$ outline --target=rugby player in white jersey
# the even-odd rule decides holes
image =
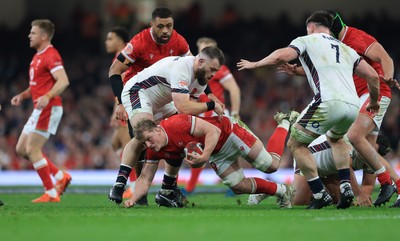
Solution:
[[[316,161],[307,146],[320,135],[326,134],[332,150],[340,181],[341,196],[336,208],[350,208],[354,197],[350,182],[349,156],[346,152],[346,144],[343,140],[343,136],[357,117],[359,110],[359,101],[352,78],[353,72],[367,80],[370,91],[370,102],[366,109],[373,113],[379,110],[378,98],[379,94],[379,77],[375,70],[352,49],[334,38],[330,36],[330,27],[333,21],[333,16],[323,11],[314,12],[306,21],[307,36],[299,37],[292,41],[288,47],[279,49],[258,62],[251,62],[242,59],[237,65],[239,70],[256,68],[263,66],[278,66],[299,58],[304,69],[309,83],[315,94],[310,104],[304,109],[291,129],[291,133],[288,145],[297,162],[298,166],[306,178],[313,193],[313,199],[308,209],[319,209],[332,204],[332,197],[325,189],[317,171]]]
[[[221,50],[216,47],[206,47],[196,56],[174,57],[167,57],[160,60],[149,67],[139,72],[129,80],[125,85],[121,95],[121,101],[128,115],[130,124],[134,127],[137,123],[143,119],[149,119],[158,122],[177,113],[197,115],[205,111],[214,110],[221,119],[224,112],[223,106],[214,101],[205,102],[197,102],[199,95],[204,92],[208,82],[220,68],[224,61],[224,56]],[[128,142],[126,148],[130,148],[133,152],[132,158],[125,158],[123,156],[119,174],[116,181],[110,191],[109,196],[110,200],[114,201],[118,204],[122,202],[122,193],[124,189],[126,181],[124,174],[131,172],[131,167],[136,165],[140,154],[145,147],[135,137]],[[172,166],[179,170],[180,165],[174,163]]]

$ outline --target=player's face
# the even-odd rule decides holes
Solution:
[[[32,26],[32,27],[28,36],[28,37],[30,40],[30,47],[34,48],[36,49],[40,47],[45,38],[43,31],[37,26]]]
[[[106,52],[109,53],[115,53],[119,50],[117,50],[118,43],[120,40],[114,32],[108,32],[105,43]]]
[[[197,71],[195,76],[199,84],[203,86],[207,84],[208,82],[215,74],[220,68],[221,67],[217,59],[211,59],[207,57],[206,57],[202,59],[199,59],[199,63]]]
[[[171,37],[173,30],[174,25],[174,21],[172,17],[166,18],[161,18],[157,17],[155,20],[151,21],[151,25],[153,36],[156,42],[161,45],[168,43]]]
[[[163,131],[158,128],[157,128],[153,131],[144,131],[143,133],[144,141],[145,139],[144,143],[146,147],[151,149],[154,151],[158,152],[165,144],[165,136],[163,135]]]

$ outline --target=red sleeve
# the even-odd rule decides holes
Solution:
[[[363,31],[355,28],[349,27],[348,26],[348,31],[346,34],[345,38],[343,39],[343,43],[344,43],[352,48],[360,55],[364,56],[364,55],[367,50],[373,43],[378,41],[375,38]]]
[[[142,49],[143,48],[141,38],[141,33],[140,33],[136,35],[135,35],[125,47],[121,52],[129,61],[133,63],[138,59],[140,59],[140,49]]]
[[[46,61],[45,65],[49,72],[54,72],[51,70],[59,70],[56,68],[64,66],[63,65],[63,62],[61,57],[57,50],[54,49],[53,51],[49,52],[48,56],[46,56]]]

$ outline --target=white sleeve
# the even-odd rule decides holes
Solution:
[[[170,71],[169,72],[169,76],[172,92],[185,93],[189,93],[189,85],[191,81],[190,70],[189,72],[188,65],[187,67],[184,63],[180,63],[172,66]]]
[[[299,37],[295,39],[290,43],[288,47],[294,48],[293,49],[297,52],[299,56],[306,50],[306,46],[305,37],[307,36],[302,36],[304,37]]]

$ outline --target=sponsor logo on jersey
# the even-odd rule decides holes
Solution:
[[[152,53],[149,55],[150,59],[153,59],[154,55]]]
[[[171,49],[169,52],[170,56],[173,56],[174,50]]]
[[[124,49],[123,51],[128,55],[132,53],[134,48],[132,44],[130,43],[128,43]]]
[[[188,82],[182,80],[178,82],[179,87],[184,88],[188,86]]]

